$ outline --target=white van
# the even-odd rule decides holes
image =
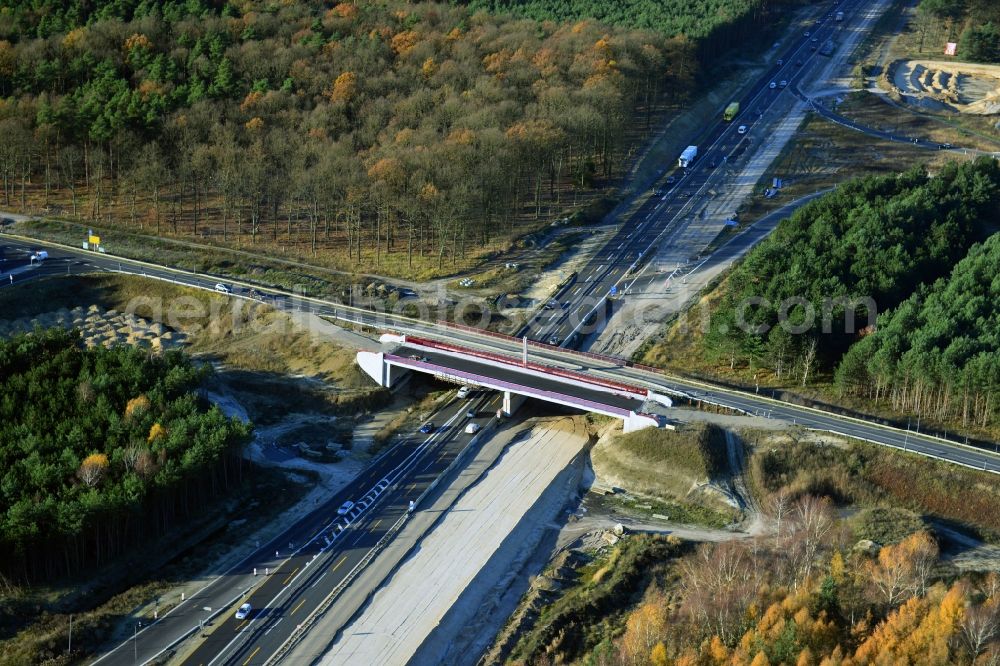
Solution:
[[[470,388],[467,386],[462,386],[457,393],[457,399],[464,399],[468,397],[470,393]]]

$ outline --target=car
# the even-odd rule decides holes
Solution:
[[[943,143],[938,147],[941,149],[952,149],[953,145],[950,143]]]
[[[419,432],[424,434],[428,434],[433,431],[435,426],[433,422],[428,422],[420,427]]]
[[[668,176],[666,180],[666,184],[670,185],[675,183],[676,181],[676,177],[672,175]]]
[[[740,125],[737,130],[738,134],[743,135],[747,133],[748,129],[749,128],[745,125]]]
[[[220,282],[215,284],[214,289],[217,293],[231,294],[232,290],[230,286]]]
[[[252,607],[250,603],[243,603],[235,613],[235,618],[238,620],[243,620],[247,618],[252,611]]]
[[[780,89],[781,88],[783,88],[787,87],[788,83],[788,81],[786,80],[781,80],[779,84]]]
[[[660,188],[657,188],[653,190],[653,195],[656,196],[661,196],[664,194],[664,190]]]
[[[562,341],[562,339],[558,336],[551,336],[549,340],[549,344],[554,346],[558,346]]]
[[[462,386],[458,391],[456,395],[460,399],[464,399],[468,397],[470,393],[471,389],[467,386]]]
[[[712,160],[709,165],[709,168],[714,169],[717,167],[717,162],[714,160]]]
[[[477,423],[469,423],[465,429],[465,434],[476,434],[482,427]]]
[[[339,515],[344,515],[351,511],[354,507],[354,502],[350,501],[346,501],[338,508],[337,513]]]
[[[774,89],[777,87],[777,83],[773,81],[771,81],[768,86],[770,89]]]
[[[471,419],[476,417],[476,415],[477,415],[475,410],[468,410],[466,413],[466,418],[467,418]]]
[[[777,61],[777,65],[779,66],[783,66],[784,62],[783,59],[778,59]]]
[[[811,41],[813,43],[818,43],[818,38],[814,37]]]
[[[817,46],[815,45],[811,45],[810,48],[811,51],[815,51],[817,50]]]
[[[416,354],[409,355],[412,360],[414,360],[422,362],[427,362],[430,360],[429,357]]]
[[[811,35],[812,34],[808,31],[807,30],[804,34],[805,37],[810,37]]]
[[[796,67],[801,67],[803,63],[801,62],[803,61],[799,60],[795,62]]]

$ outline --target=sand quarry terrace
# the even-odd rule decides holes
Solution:
[[[133,315],[112,310],[103,310],[94,304],[88,308],[78,307],[71,310],[65,308],[52,312],[10,321],[0,321],[0,339],[32,331],[35,327],[48,328],[57,326],[65,328],[77,328],[81,330],[84,344],[90,348],[99,345],[110,346],[116,344],[123,344],[149,347],[155,351],[179,346],[184,340],[183,334],[169,330],[161,324],[148,321]]]
[[[890,65],[889,78],[899,93],[912,102],[939,110],[944,109],[968,114],[987,115],[1000,113],[1000,65],[987,65],[947,61],[899,60]]]

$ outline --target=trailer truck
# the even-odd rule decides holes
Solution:
[[[740,106],[739,102],[731,102],[726,108],[724,112],[724,120],[731,121],[737,116],[739,112]]]
[[[678,160],[678,163],[681,168],[688,168],[697,155],[697,146],[692,146],[687,147],[681,154]]]

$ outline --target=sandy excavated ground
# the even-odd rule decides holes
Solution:
[[[962,113],[988,115],[1000,113],[1000,66],[938,61],[902,60],[890,64],[891,80],[898,92],[908,100],[921,104],[944,108]]]
[[[8,321],[0,321],[0,338],[31,332],[35,327],[48,328],[54,327],[77,328],[82,331],[84,344],[88,347],[122,344],[146,347],[156,351],[177,347],[184,343],[186,335],[171,330],[164,326],[133,315],[112,310],[104,310],[95,304],[85,308],[80,306],[70,310],[64,308],[50,313]]]

